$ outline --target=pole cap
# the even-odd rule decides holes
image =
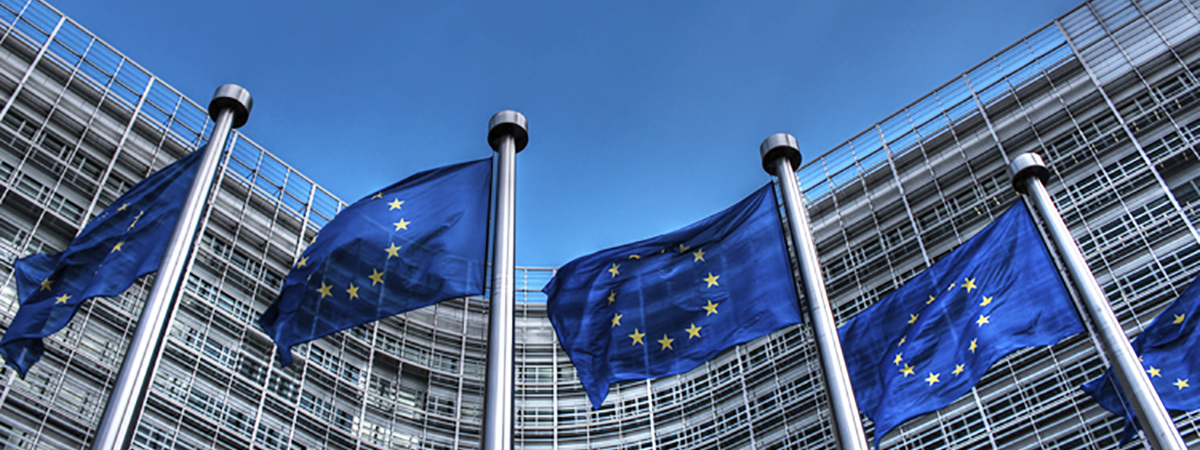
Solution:
[[[794,172],[801,166],[802,158],[797,141],[793,135],[786,133],[777,133],[768,137],[760,146],[760,151],[763,168],[769,175],[782,176],[782,174],[775,174],[775,160],[779,158],[786,158],[790,163]]]
[[[227,108],[233,110],[234,117],[232,124],[232,128],[238,128],[244,125],[247,121],[253,104],[253,100],[249,92],[244,88],[235,84],[225,84],[218,87],[211,100],[208,109],[210,117],[215,121],[222,110]]]
[[[528,145],[528,139],[527,120],[525,116],[519,112],[512,110],[505,110],[497,113],[491,118],[489,123],[488,142],[494,150],[498,150],[502,138],[509,135],[513,136],[515,143],[515,151],[519,153]]]
[[[1010,163],[1009,170],[1012,180],[1014,189],[1021,193],[1025,193],[1023,189],[1023,182],[1026,177],[1035,177],[1044,183],[1049,179],[1049,172],[1042,158],[1037,153],[1023,153],[1014,158]]]

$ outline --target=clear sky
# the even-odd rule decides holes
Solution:
[[[794,133],[806,158],[818,156],[1069,11],[1082,0],[836,1],[749,1],[741,2],[663,1],[415,2],[207,1],[51,0],[54,6],[196,102],[205,104],[220,83],[238,83],[251,91],[256,105],[243,133],[348,203],[420,170],[492,155],[485,138],[488,119],[502,109],[516,109],[527,116],[531,143],[517,158],[517,265],[537,267],[558,266],[584,254],[668,232],[726,208],[770,180],[761,167],[757,145],[774,132]]]

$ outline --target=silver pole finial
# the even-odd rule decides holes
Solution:
[[[1023,153],[1014,158],[1010,165],[1009,170],[1014,189],[1020,193],[1025,194],[1024,187],[1024,180],[1029,177],[1033,177],[1044,183],[1049,179],[1049,172],[1042,158],[1038,155],[1034,153]]]
[[[799,149],[797,140],[793,135],[786,133],[776,133],[764,140],[760,146],[760,154],[763,168],[769,175],[778,176],[784,175],[776,173],[776,159],[781,158],[785,158],[789,163],[793,172],[800,167],[802,160],[802,156]]]
[[[504,110],[493,115],[489,122],[489,126],[488,141],[492,148],[497,151],[502,139],[507,136],[511,136],[515,142],[515,152],[519,153],[528,145],[528,133],[527,120],[525,116],[519,112],[512,110]]]
[[[224,84],[217,88],[209,105],[208,110],[210,118],[215,121],[218,119],[220,112],[227,109],[232,111],[233,115],[232,128],[239,128],[246,123],[250,114],[253,104],[253,100],[249,92],[244,88],[235,84]]]

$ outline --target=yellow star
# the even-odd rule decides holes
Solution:
[[[395,227],[396,227],[394,231],[398,231],[402,229],[407,230],[408,226],[412,222],[407,221],[402,218],[399,222],[394,223]]]
[[[962,364],[956,365],[955,370],[951,373],[956,376],[960,374],[965,371],[963,363]]]
[[[927,305],[932,303],[936,300],[935,296],[931,296],[933,295],[929,296],[929,300],[926,303]]]
[[[683,244],[679,244],[678,251],[681,254],[689,250],[692,247],[687,246]]]
[[[963,286],[961,286],[967,290],[969,294],[972,290],[978,288],[975,284],[975,279],[973,279],[967,278]]]
[[[44,291],[49,291],[51,290],[51,286],[54,281],[48,278],[46,279],[45,279],[41,282],[39,291],[46,290]]]
[[[63,294],[62,296],[56,298],[56,304],[65,304],[71,297],[71,296],[67,294]]]
[[[372,280],[372,287],[379,283],[382,283],[384,274],[383,272],[379,272],[378,270],[373,268],[373,274],[368,277]]]
[[[895,365],[899,366],[900,362],[904,361],[903,360],[902,356],[902,352],[896,355],[894,359],[894,365]]]
[[[908,375],[913,375],[914,373],[913,367],[907,364],[905,364],[905,365],[901,370],[901,374],[905,377],[910,376]]]
[[[382,191],[380,191],[371,197],[371,199],[378,199],[382,198]]]
[[[615,300],[616,292],[614,291],[610,291],[610,295],[608,297],[608,303],[610,304],[614,302]]]
[[[948,287],[947,289],[948,291],[953,289],[956,285],[956,284],[952,282]]]
[[[1185,320],[1186,314],[1174,314],[1174,319],[1173,324],[1181,324]]]
[[[615,263],[613,263],[611,267],[608,270],[608,271],[614,279],[619,273],[619,265]]]
[[[705,261],[704,257],[703,257],[705,253],[702,249],[698,249],[694,252],[692,252],[694,258],[693,262],[701,261]]]
[[[910,318],[907,323],[911,324],[915,323],[918,319],[919,318],[919,314],[910,314]]]
[[[126,242],[122,241],[120,242],[119,242],[114,246],[110,252],[111,253],[112,252],[121,251],[124,243]]]
[[[707,300],[707,306],[702,307],[707,311],[706,316],[718,313],[717,308],[720,304],[711,302],[711,300]]]
[[[321,295],[321,299],[331,296],[331,288],[333,287],[322,282],[322,287],[317,290]]]
[[[297,262],[296,267],[299,268],[304,267],[307,265],[308,257],[306,256],[304,257],[303,257]]]
[[[985,296],[984,298],[983,296],[983,301],[980,305],[981,307],[989,305],[992,301],[994,297],[989,297]]]
[[[349,287],[350,288],[345,291],[349,294],[349,297],[351,300],[359,297],[358,293],[359,287],[354,285],[353,283],[350,283]]]
[[[1150,376],[1153,377],[1161,377],[1161,369],[1156,368],[1152,366],[1151,366],[1149,370],[1147,371]]]
[[[315,243],[317,239],[319,234],[315,234],[310,242],[310,245]]]
[[[620,325],[620,319],[624,316],[618,313],[615,313],[613,318],[611,327],[621,326]]]
[[[640,333],[636,327],[635,332],[627,336],[633,339],[632,345],[643,344],[644,346],[643,338],[645,335],[644,333]]]
[[[390,247],[384,249],[388,254],[388,258],[394,257],[398,257],[398,250],[403,247],[398,246],[393,243],[392,242]]]
[[[135,217],[131,224],[127,227],[127,231],[133,229],[136,225],[144,213],[144,211],[139,211],[138,215],[136,216]]]
[[[1190,387],[1188,383],[1189,379],[1178,379],[1177,377],[1177,381],[1175,383],[1171,383],[1175,386],[1180,390],[1184,388]]]
[[[708,277],[704,278],[704,282],[705,281],[708,283],[707,288],[710,288],[714,286],[719,286],[719,283],[717,281],[719,278],[719,276],[715,276],[710,273],[712,272],[709,272]]]
[[[128,205],[128,203],[124,203],[121,207],[118,208],[118,211],[124,211],[127,209]]]
[[[390,206],[389,210],[401,209],[401,205],[406,202],[402,201],[397,200],[399,199],[395,199],[391,202],[387,204]]]
[[[673,349],[672,345],[671,345],[674,340],[675,339],[669,338],[665,333],[663,338],[657,341],[659,343],[663,346],[660,350]]]
[[[641,259],[640,255],[636,254],[632,254],[628,256],[628,259],[635,260],[639,260]]]
[[[930,371],[930,375],[924,381],[928,382],[930,387],[931,386],[940,381],[939,378],[940,374],[935,374],[931,372]]]
[[[988,316],[980,315],[979,319],[976,320],[977,325],[981,327],[983,324],[987,324],[991,322],[989,320],[990,316]]]
[[[906,341],[906,336],[902,336],[902,337],[897,346],[902,346]]]
[[[699,333],[703,327],[697,327],[693,322],[689,328],[685,329],[689,334],[689,340],[694,337],[701,337]]]
[[[977,339],[973,339],[970,344],[969,351],[973,353],[975,353],[976,350],[978,346],[977,345]]]

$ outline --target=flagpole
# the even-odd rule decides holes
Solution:
[[[488,141],[498,156],[495,212],[493,226],[493,253],[487,369],[485,393],[483,450],[508,450],[512,448],[514,378],[513,374],[514,294],[514,264],[515,156],[528,144],[527,119],[518,111],[506,110],[495,114],[489,122]]]
[[[799,186],[794,172],[799,168],[802,159],[796,139],[788,133],[777,133],[767,138],[760,146],[763,168],[770,175],[774,175],[779,179],[793,245],[796,252],[801,280],[814,332],[825,385],[830,400],[835,436],[841,449],[868,450],[867,443],[853,391],[831,307],[826,290],[806,212],[803,206]]]
[[[1086,313],[1094,326],[1094,332],[1118,379],[1153,449],[1184,450],[1186,446],[1153,386],[1095,278],[1044,185],[1049,173],[1041,157],[1032,153],[1024,153],[1013,159],[1010,166],[1014,188],[1032,201],[1050,233],[1051,238],[1067,266],[1071,278],[1081,295]]]
[[[102,450],[130,448],[159,358],[161,354],[174,310],[176,296],[184,276],[184,269],[194,242],[201,216],[231,129],[246,124],[253,103],[249,92],[238,85],[224,84],[217,89],[209,106],[209,115],[214,119],[215,126],[207,145],[202,149],[205,153],[175,227],[139,321],[92,445],[92,450]]]

